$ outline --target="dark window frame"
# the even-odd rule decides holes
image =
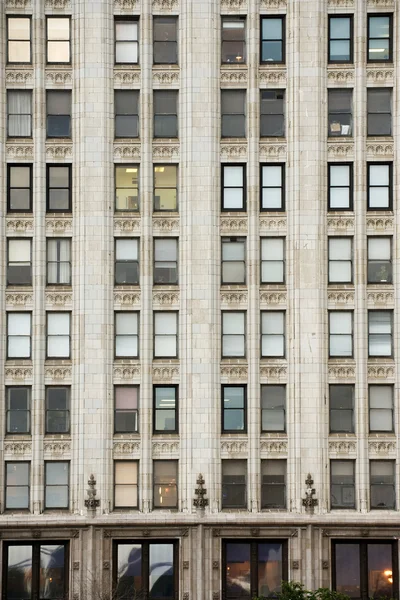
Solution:
[[[372,162],[367,162],[367,211],[393,211],[393,162],[377,161]],[[373,166],[388,166],[389,174],[389,183],[388,187],[389,205],[386,207],[370,207],[370,191],[371,187],[370,180],[370,167]],[[381,185],[376,187],[382,187]]]
[[[179,335],[179,310],[153,310],[153,360],[162,360],[179,359],[179,344],[180,340]],[[171,314],[175,314],[176,318],[176,332],[175,336],[176,340],[176,352],[175,356],[167,356],[161,355],[163,356],[156,355],[155,350],[155,345],[156,336],[170,335],[168,334],[156,334],[155,324],[156,318],[156,314],[161,314],[159,313],[166,314],[164,313]]]
[[[16,287],[23,286],[28,287],[32,287],[33,273],[33,238],[27,237],[7,237],[6,258],[6,268],[7,272],[6,283],[7,287],[16,286]],[[10,267],[10,261],[9,242],[12,241],[30,241],[30,283],[10,283],[9,280],[8,271]]]
[[[123,360],[127,358],[132,359],[140,359],[140,310],[131,310],[127,311],[119,310],[114,312],[114,360]],[[122,356],[118,356],[116,352],[117,340],[117,335],[121,336],[122,334],[117,334],[116,326],[117,314],[133,314],[137,315],[137,332],[136,336],[137,340],[137,355]],[[126,334],[131,336],[135,334],[133,334]]]
[[[113,399],[114,415],[113,413],[114,421],[114,434],[136,433],[140,433],[140,429],[139,425],[140,425],[139,419],[140,409],[140,385],[131,385],[127,384],[121,385],[118,384],[113,386]],[[120,411],[116,407],[116,390],[119,388],[135,388],[137,391],[137,409],[132,409],[132,412],[136,412],[136,424],[137,426],[135,430],[129,432],[127,431],[120,431],[116,429],[116,414]]]
[[[395,406],[394,401],[395,397],[394,392],[394,384],[368,384],[368,405],[369,427],[369,433],[375,434],[377,433],[386,434],[395,433]],[[392,400],[391,409],[391,430],[371,429],[371,410],[377,410],[377,408],[371,409],[370,398],[371,400],[371,388],[375,388],[377,387],[385,387],[390,388],[391,392],[391,402]],[[378,410],[389,410],[387,409],[379,408]]]
[[[19,311],[6,311],[6,344],[7,348],[6,353],[6,360],[32,360],[32,311],[23,311],[17,310]],[[25,357],[9,357],[9,322],[8,315],[13,315],[20,314],[29,314],[30,318],[30,324],[29,343],[30,351],[29,356]],[[20,337],[18,336],[11,336],[14,337]],[[26,335],[21,337],[27,337]]]
[[[166,285],[171,286],[179,286],[179,236],[164,236],[166,237],[158,236],[154,236],[153,239],[153,286],[162,286]],[[173,262],[171,261],[156,261],[156,242],[162,240],[174,240],[176,244],[176,280],[174,283],[168,282],[155,281],[156,263]]]
[[[330,510],[356,510],[357,506],[356,487],[356,461],[353,459],[331,459],[329,462],[330,488]],[[346,483],[340,482],[340,484],[333,482],[333,469],[332,467],[333,463],[347,463],[352,465],[353,474],[352,472],[353,482],[351,483]],[[341,493],[343,496],[343,488],[351,488],[353,493],[354,501],[353,505],[346,505],[343,501],[334,504],[332,500],[333,494],[332,489],[334,485],[341,486]]]
[[[355,384],[329,384],[329,434],[338,433],[355,434],[355,416],[354,412],[355,406]],[[351,431],[346,430],[342,429],[332,429],[332,412],[340,409],[332,408],[331,403],[331,389],[340,387],[347,387],[351,388],[352,392],[352,405],[351,409],[346,408],[341,410],[351,411]]]
[[[221,212],[247,212],[247,163],[221,163]],[[242,189],[242,208],[224,208],[224,195],[225,189]],[[242,168],[242,179],[243,183],[242,188],[235,186],[225,187],[225,167],[238,167]]]
[[[328,130],[327,135],[328,139],[332,138],[336,139],[341,138],[353,138],[354,136],[354,88],[328,88],[328,97],[327,108],[328,120],[327,124],[328,126]],[[333,110],[329,105],[330,104],[329,100],[330,96],[339,95],[339,93],[346,95],[345,93],[349,93],[350,97],[350,112],[345,112],[342,110],[338,111],[337,109]],[[336,132],[332,132],[331,126],[332,124],[332,120],[335,115],[338,115],[338,119],[342,115],[350,115],[349,123],[349,133],[345,134],[340,131],[340,133]],[[341,123],[339,119],[339,125],[341,128]],[[344,122],[343,125],[347,125]]]
[[[3,503],[5,513],[16,512],[31,513],[31,496],[32,480],[31,482],[32,475],[31,460],[5,460],[4,463],[4,505]],[[28,485],[9,486],[7,483],[7,466],[10,464],[23,464],[28,465]],[[23,487],[28,489],[28,508],[19,508],[7,507],[7,491],[8,487]]]
[[[45,386],[45,434],[54,435],[66,435],[71,433],[71,386],[53,385]],[[68,391],[66,392],[68,403],[68,408],[62,411],[67,413],[67,426],[66,431],[61,432],[57,431],[50,431],[48,427],[48,413],[56,410],[48,408],[48,392],[52,389],[64,389]]]
[[[43,505],[45,511],[69,511],[71,506],[71,460],[44,460],[44,488]],[[47,469],[47,463],[60,463],[68,465],[68,479],[67,483],[68,493],[68,501],[67,506],[61,507],[47,507],[46,502],[46,491],[48,486],[50,485],[53,487],[65,487],[58,484],[48,484]]]
[[[46,213],[72,213],[72,164],[58,163],[60,164],[52,163],[47,163],[46,166]],[[50,169],[53,167],[64,167],[68,168],[68,178],[69,188],[50,188]],[[50,199],[50,189],[68,189],[68,209],[50,209],[49,203]]]
[[[273,383],[271,384],[260,384],[260,409],[261,417],[260,421],[261,429],[261,433],[270,433],[287,434],[287,421],[286,417],[287,409],[287,384],[277,384]],[[263,389],[270,387],[280,387],[284,389],[285,393],[285,402],[282,410],[283,414],[283,419],[284,425],[282,429],[263,429],[263,411],[275,410],[277,409],[265,408],[263,406]]]
[[[71,15],[55,15],[45,15],[46,24],[45,25],[45,33],[46,55],[46,65],[72,65],[72,38]],[[48,40],[48,19],[68,19],[69,23],[69,37],[68,42],[69,46],[69,61],[49,61],[48,58],[49,54],[48,49],[48,45],[49,41],[66,41],[68,40]]]
[[[287,355],[287,310],[275,310],[267,309],[260,311],[260,358],[270,360],[285,359]],[[275,313],[281,313],[283,316],[283,334],[263,334],[262,318],[264,313],[268,314]],[[283,354],[265,355],[264,356],[262,347],[263,345],[263,336],[276,336],[283,337]]]
[[[393,135],[393,88],[388,87],[384,87],[378,88],[374,87],[372,88],[367,88],[367,137],[373,138],[378,137],[392,137]],[[375,91],[381,91],[383,90],[389,90],[390,102],[390,112],[374,112],[370,111],[369,104],[369,93]],[[390,133],[369,133],[369,118],[376,115],[390,115]]]
[[[179,17],[176,15],[153,15],[153,20],[152,24],[153,26],[152,30],[153,34],[152,41],[153,61],[153,65],[179,65]],[[166,19],[170,21],[175,21],[176,27],[176,40],[155,40],[155,29],[154,24],[156,19]],[[160,43],[158,42],[163,42],[167,44],[176,44],[176,61],[170,62],[172,61],[156,61],[154,57],[155,56],[154,47],[155,43]]]
[[[140,139],[140,90],[134,89],[114,89],[114,139]],[[128,94],[137,94],[137,113],[117,113],[117,108],[116,95],[121,92],[125,92]],[[137,136],[121,135],[117,135],[117,119],[122,116],[127,117],[136,118],[137,122]]]
[[[354,358],[354,310],[348,310],[342,309],[344,310],[328,310],[328,359],[345,358]],[[352,350],[351,355],[339,355],[337,354],[331,355],[331,339],[330,341],[331,332],[330,317],[331,313],[351,313],[351,332]],[[333,334],[336,335],[343,335],[347,336],[350,334]]]
[[[328,212],[344,212],[353,211],[353,197],[354,193],[353,186],[354,185],[353,178],[353,163],[341,162],[329,162],[328,165],[328,200],[327,198],[328,206]],[[344,188],[348,188],[349,192],[349,204],[348,208],[335,208],[331,207],[331,202],[330,193],[332,189],[336,189],[336,187]],[[343,166],[348,167],[349,171],[349,186],[344,185],[340,186],[332,186],[331,181],[331,168],[336,166]]]
[[[286,15],[280,14],[261,14],[260,17],[260,65],[266,65],[277,64],[284,65],[286,62]],[[269,40],[263,38],[263,20],[273,18],[282,20],[282,38],[275,41],[280,41],[281,44],[282,60],[278,61],[271,61],[263,60],[263,52],[262,50],[263,42]]]
[[[72,283],[72,238],[68,237],[46,237],[46,286],[57,286],[71,287]],[[49,261],[49,254],[48,247],[49,241],[64,241],[69,240],[69,261],[63,261],[59,260],[55,261]],[[60,276],[59,271],[62,265],[69,264],[69,283],[58,282],[54,283],[55,282],[49,283],[49,264],[57,264],[57,278],[61,277]],[[59,252],[57,249],[57,258],[59,258]]]
[[[14,140],[33,139],[33,121],[34,117],[33,96],[33,89],[17,88],[10,88],[6,90],[6,117],[7,121],[6,130],[6,138],[10,140]],[[10,135],[9,130],[10,129],[9,122],[10,113],[9,100],[9,92],[20,92],[27,93],[30,97],[30,113],[14,113],[20,115],[29,116],[30,118],[30,131],[28,135]],[[25,163],[21,163],[20,162],[21,166]]]
[[[354,60],[354,15],[347,13],[338,14],[329,14],[328,17],[328,64],[353,64]],[[345,18],[349,19],[350,23],[350,38],[330,38],[330,26],[331,20],[336,18]],[[347,60],[331,60],[330,43],[337,40],[349,40],[350,58]]]
[[[221,235],[221,274],[220,283],[223,287],[223,285],[242,285],[242,286],[246,285],[247,277],[247,271],[246,267],[247,259],[247,236],[237,236]],[[223,280],[224,263],[243,263],[244,271],[244,280],[240,282],[231,282]],[[223,254],[223,250],[224,244],[227,245],[231,242],[234,243],[244,243],[244,257],[243,261],[239,260],[224,260]]]
[[[45,331],[46,347],[45,360],[52,360],[56,361],[61,360],[71,360],[72,354],[72,311],[52,310],[46,310],[46,326]],[[48,348],[49,336],[48,329],[49,331],[48,322],[48,317],[52,314],[58,314],[56,315],[65,314],[69,314],[69,332],[68,336],[63,335],[59,337],[68,337],[69,341],[69,352],[68,356],[53,356],[48,354]],[[59,333],[55,335],[50,337],[58,337]]]
[[[31,418],[32,408],[32,386],[22,385],[12,385],[10,386],[5,386],[5,435],[11,435],[15,436],[24,435],[31,435],[32,416]],[[26,431],[9,431],[9,413],[13,412],[27,412],[27,419],[28,427]],[[26,390],[28,403],[28,410],[20,409],[10,409],[10,390],[22,389]]]
[[[372,285],[376,284],[381,285],[393,285],[393,236],[387,235],[388,236],[381,235],[376,236],[367,236],[367,284],[372,284]],[[390,258],[388,262],[390,266],[390,278],[386,281],[371,281],[369,275],[369,268],[371,260],[369,256],[369,241],[372,240],[382,240],[380,239],[389,240],[390,248]]]
[[[32,15],[24,14],[7,14],[6,17],[6,65],[32,65]],[[9,18],[24,18],[29,20],[29,43],[30,51],[29,49],[30,57],[30,62],[14,62],[9,60],[9,41],[28,41],[26,40],[10,40],[9,33]]]
[[[350,285],[354,284],[354,236],[348,236],[342,235],[336,236],[328,235],[328,273],[327,271],[328,278],[328,285]],[[340,259],[331,260],[331,254],[330,241],[333,240],[350,240],[351,243],[350,260],[344,260]],[[350,262],[351,272],[350,280],[346,281],[330,281],[330,270],[331,262],[340,263],[346,263]]]
[[[383,358],[394,359],[394,338],[395,334],[394,325],[394,311],[391,309],[368,309],[367,322],[368,320],[368,358]],[[370,317],[372,313],[389,313],[391,318],[390,321],[391,327],[390,334],[370,333]],[[390,335],[391,343],[391,351],[390,355],[370,354],[370,335],[374,336],[385,335]]]
[[[287,119],[287,96],[285,88],[267,88],[260,90],[260,139],[286,139]],[[282,113],[263,113],[262,108],[263,94],[267,93],[269,92],[273,92],[276,94],[283,93],[282,106]],[[282,117],[283,126],[282,127],[282,134],[264,135],[262,132],[262,116],[267,117]]]
[[[249,468],[248,459],[240,459],[235,458],[231,459],[221,459],[221,510],[246,510],[248,507],[250,491],[248,488],[249,484]],[[224,483],[224,464],[226,465],[229,463],[240,463],[245,466],[244,473],[245,479],[244,483],[240,483],[234,482]],[[243,489],[244,487],[244,504],[226,504],[226,500],[224,503],[224,486],[229,486],[228,488],[229,490],[238,486]],[[236,472],[235,476],[239,475]]]
[[[114,15],[113,31],[114,33],[114,65],[122,66],[127,65],[140,65],[140,21],[139,16],[134,16]],[[136,43],[137,49],[137,62],[117,62],[116,55],[117,42],[125,42]],[[137,23],[137,40],[117,40],[116,30],[116,26],[117,22],[123,22],[131,22]]]
[[[153,177],[153,213],[163,213],[168,212],[179,213],[179,163],[153,163],[152,175]],[[176,187],[156,187],[155,169],[162,167],[175,167],[176,179]],[[155,208],[156,189],[165,190],[171,190],[175,189],[176,193],[176,209],[166,209]]]
[[[222,310],[221,313],[221,359],[231,358],[235,359],[240,358],[246,358],[247,354],[247,310]],[[236,314],[240,313],[240,314],[244,315],[244,334],[224,334],[223,319],[223,315],[226,313],[232,313]],[[238,335],[243,336],[244,340],[244,351],[243,355],[236,356],[226,355],[223,354],[223,339],[224,335]]]
[[[286,210],[285,204],[286,196],[286,163],[260,163],[260,212],[285,212]],[[282,184],[280,188],[281,190],[281,208],[263,208],[263,190],[271,188],[276,189],[272,186],[265,186],[264,183],[263,167],[280,167],[281,171],[281,182]]]
[[[221,89],[220,99],[221,105],[221,139],[238,139],[242,140],[247,138],[248,129],[247,122],[247,111],[246,113],[247,105],[247,89]],[[231,92],[241,92],[244,96],[243,108],[244,112],[242,113],[233,112],[225,113],[222,112],[222,100],[224,93],[228,93]],[[244,123],[244,134],[240,136],[223,135],[223,131],[224,125],[223,126],[224,116],[237,116],[243,117]]]
[[[247,22],[246,15],[221,15],[221,65],[230,65],[237,64],[242,65],[246,64],[247,60]],[[235,62],[225,61],[223,60],[224,52],[224,42],[228,41],[224,39],[223,35],[224,30],[224,21],[229,22],[243,22],[244,24],[243,30],[244,30],[244,40],[231,40],[237,42],[243,42],[243,55],[242,60]]]
[[[179,139],[179,102],[180,98],[178,89],[154,89],[153,92],[153,139]],[[175,113],[156,113],[156,104],[155,100],[157,93],[165,93],[167,92],[172,95],[173,93],[175,96]],[[176,117],[176,135],[170,136],[160,135],[156,134],[156,117]]]
[[[72,90],[70,89],[57,90],[53,89],[46,89],[46,139],[65,139],[70,140],[72,137],[72,117],[73,109],[72,94]],[[48,111],[48,101],[49,95],[54,94],[65,94],[69,92],[70,102],[70,113],[65,113],[50,114]],[[49,116],[65,117],[69,117],[69,128],[68,135],[49,135],[49,131],[48,120]]]
[[[140,213],[140,164],[138,163],[134,164],[130,163],[114,163],[114,212],[118,214],[119,213]],[[117,168],[126,169],[130,168],[133,169],[137,169],[137,205],[137,209],[121,209],[117,208],[117,189],[124,189],[135,190],[136,188],[132,187],[117,187]]]
[[[115,236],[114,239],[114,286],[140,286],[140,237],[135,237]],[[119,240],[133,240],[137,242],[137,253],[138,257],[137,260],[126,260],[122,261],[117,259],[117,245]],[[117,265],[120,262],[126,264],[137,264],[137,271],[138,275],[137,279],[138,279],[137,283],[129,283],[131,282],[120,283],[116,281]]]
[[[393,19],[394,13],[384,13],[378,12],[376,13],[367,13],[367,51],[366,53],[367,63],[393,63]],[[375,39],[381,39],[379,38],[370,38],[370,19],[376,17],[389,17],[389,59],[379,59],[373,60],[369,58],[369,44],[370,40]]]
[[[152,412],[153,422],[153,435],[164,434],[179,434],[179,385],[174,384],[170,385],[166,384],[157,384],[153,386],[153,391],[152,395],[153,399],[153,408]],[[165,388],[174,389],[175,393],[175,408],[173,409],[175,413],[174,419],[175,421],[175,425],[174,429],[162,430],[158,430],[156,427],[156,417],[157,411],[164,410],[156,407],[156,390],[160,388]]]
[[[179,459],[153,459],[152,464],[152,500],[152,510],[163,510],[164,508],[167,510],[173,510],[175,511],[179,509]],[[156,505],[155,500],[154,487],[159,486],[160,488],[160,482],[156,484],[155,477],[155,463],[162,463],[160,462],[166,463],[164,462],[173,463],[176,465],[176,481],[175,485],[176,495],[176,506],[168,506],[164,507]],[[172,487],[170,483],[168,487]],[[165,487],[165,485],[162,486]]]
[[[247,384],[221,384],[221,434],[247,434],[248,425],[247,420]],[[241,388],[243,391],[243,409],[233,409],[236,410],[241,410],[243,414],[243,422],[244,426],[243,429],[237,430],[228,429],[224,427],[225,414],[225,410],[231,410],[229,409],[225,409],[224,403],[225,399],[225,390],[228,388]]]
[[[369,511],[378,510],[383,510],[385,511],[390,510],[397,511],[397,505],[398,501],[396,491],[396,461],[392,459],[370,459],[369,462]],[[379,485],[391,486],[393,487],[394,505],[393,507],[374,506],[371,499],[372,495],[372,486],[381,486]],[[383,484],[382,482],[378,483],[372,483],[371,478],[372,464],[375,463],[383,463],[381,462],[391,463],[392,469],[392,475],[393,479],[391,484],[387,483]]]
[[[32,213],[33,209],[32,205],[33,193],[33,163],[7,163],[7,213]],[[23,187],[24,188],[11,187],[11,169],[14,167],[24,167],[29,169],[29,188]],[[29,190],[29,209],[11,209],[11,189],[20,189]]]
[[[269,458],[267,459],[261,459],[260,464],[261,486],[260,502],[260,506],[261,510],[281,510],[287,510],[288,496],[287,492],[288,484],[288,478],[287,459],[281,459]],[[282,483],[273,482],[265,483],[263,481],[263,476],[265,475],[263,472],[263,465],[272,462],[278,462],[285,466],[284,473],[284,482]],[[283,488],[284,499],[284,503],[281,505],[275,504],[271,504],[267,505],[263,503],[263,493],[267,489],[272,488],[277,487]]]
[[[140,466],[140,461],[136,459],[132,459],[117,459],[113,460],[113,511],[118,511],[139,510],[140,503],[139,502],[139,490],[140,474],[139,470]],[[137,484],[116,484],[116,466],[121,463],[137,464],[136,465]],[[117,485],[136,485],[136,505],[128,506],[116,506],[116,489]]]

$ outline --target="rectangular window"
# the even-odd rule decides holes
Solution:
[[[70,212],[72,209],[72,169],[71,165],[47,165],[47,212]]]
[[[328,59],[329,63],[349,63],[353,62],[353,19],[351,15],[329,15],[329,44]]]
[[[7,359],[20,358],[31,358],[31,313],[27,312],[7,312]]]
[[[388,284],[392,283],[392,237],[368,237],[368,283],[384,284]]]
[[[368,15],[368,62],[392,62],[393,29],[392,20],[392,15],[378,13]]]
[[[154,272],[153,283],[156,285],[178,285],[178,238],[154,238]]]
[[[285,283],[285,238],[271,237],[267,238],[261,238],[261,283],[270,284],[276,283],[281,284]]]
[[[32,285],[32,240],[27,238],[13,239],[9,238],[7,241],[7,255],[8,259],[7,268],[7,285]]]
[[[71,285],[71,239],[67,238],[47,238],[47,285]]]
[[[174,460],[153,460],[153,508],[158,509],[167,508],[165,509],[178,508],[178,461]]]
[[[389,433],[393,432],[393,386],[389,385],[369,385],[369,432],[380,432]]]
[[[114,508],[138,508],[138,461],[123,460],[125,461],[114,461]]]
[[[367,136],[392,136],[392,89],[388,88],[375,88],[367,90]]]
[[[347,163],[332,163],[328,165],[328,209],[331,211],[339,211],[352,210],[353,206],[353,188],[352,183],[353,179],[352,164]]]
[[[139,285],[139,239],[135,238],[115,238],[115,285]]]
[[[231,386],[223,385],[222,388],[222,398],[223,402],[222,415],[222,433],[242,433],[247,431],[247,420],[246,416],[247,406],[247,401],[246,386],[240,385]]]
[[[281,311],[261,311],[261,357],[285,357],[285,312]]]
[[[222,312],[222,358],[239,357],[244,357],[246,354],[246,313],[242,311],[235,312],[231,311],[227,312]]]
[[[260,135],[262,137],[285,137],[285,90],[273,90],[269,89],[260,91],[261,97]]]
[[[71,314],[68,312],[47,312],[47,358],[70,358],[71,336]]]
[[[139,165],[126,165],[122,166],[115,165],[115,211],[139,211]]]
[[[114,90],[114,97],[115,121],[115,138],[137,138],[139,135],[139,90]]]
[[[7,16],[7,60],[8,64],[19,63],[31,63],[31,17],[15,16]]]
[[[329,385],[329,399],[330,421],[330,433],[354,433],[354,385]]]
[[[269,64],[274,63],[285,63],[285,17],[281,16],[261,17],[261,63],[265,63]]]
[[[269,164],[267,165],[261,165],[261,211],[285,211],[285,164]]]
[[[335,283],[352,283],[352,246],[353,240],[349,237],[330,237],[328,240],[328,260],[329,264],[328,275],[328,281],[330,284]]]
[[[46,17],[47,33],[47,64],[58,63],[71,63],[71,38],[70,17]]]
[[[5,509],[29,509],[30,499],[30,462],[7,462],[5,465],[6,476],[5,487]]]
[[[153,64],[177,64],[178,62],[177,46],[178,26],[178,17],[156,16],[158,17],[153,17]]]
[[[153,416],[153,433],[178,433],[178,386],[153,386],[153,399],[154,403]]]
[[[154,312],[154,358],[178,358],[178,312],[172,311],[166,312]]]
[[[247,479],[247,460],[233,460],[222,460],[222,508],[247,508],[247,487],[246,483]]]
[[[222,64],[242,64],[246,62],[246,21],[244,17],[232,17],[224,16],[222,19],[222,37],[221,60]]]
[[[11,434],[25,434],[30,433],[31,411],[31,388],[26,386],[22,387],[6,387],[7,408],[6,421],[6,433]]]
[[[7,208],[8,212],[32,212],[32,165],[20,164],[7,164]]]
[[[114,400],[115,404],[114,421],[114,433],[138,433],[138,419],[139,397],[139,386],[114,386]]]
[[[32,137],[32,90],[7,90],[7,104],[8,126],[8,138],[16,138],[23,137],[28,138]]]
[[[246,210],[246,165],[222,165],[222,211],[242,211]]]
[[[352,136],[352,89],[328,89],[328,134],[331,137],[346,136]]]
[[[231,137],[238,137],[242,138],[246,137],[246,112],[245,108],[246,102],[246,90],[221,90],[221,119],[222,125],[221,136],[222,138]]]
[[[54,90],[46,91],[47,121],[47,138],[71,138],[71,90],[56,91]]]
[[[393,350],[392,336],[393,334],[393,311],[389,310],[377,311],[379,310],[370,310],[368,313],[368,336],[369,350],[368,355],[371,357],[388,356],[388,357],[392,356]]]
[[[45,464],[45,509],[69,509],[69,462],[65,461],[47,461]]]
[[[178,137],[178,90],[170,90],[166,91],[162,90],[153,90],[154,108],[154,138],[174,138]]]
[[[286,405],[286,385],[261,385],[261,428],[262,432],[280,432],[284,433],[286,429],[285,409]]]
[[[331,509],[355,509],[355,461],[351,460],[330,460],[330,474],[331,480],[330,484],[331,492]]]
[[[178,187],[177,189],[178,175],[178,165],[162,165],[158,164],[153,166],[154,194],[154,211],[177,211]]]
[[[115,312],[115,358],[137,358],[139,355],[139,312]]]
[[[138,64],[138,36],[139,34],[138,21],[130,19],[115,19],[115,64]]]
[[[50,434],[57,433],[69,433],[70,429],[70,387],[66,386],[59,387],[54,386],[46,387],[46,433]]]
[[[329,357],[333,358],[340,357],[353,357],[353,311],[329,311]]]
[[[286,460],[261,460],[261,509],[286,509],[286,475],[287,469]]]
[[[392,197],[393,193],[392,186],[392,163],[368,163],[368,210],[392,210]]]
[[[394,461],[388,460],[370,460],[370,509],[390,509],[394,510],[396,508],[395,485],[395,465]]]
[[[246,238],[228,237],[221,237],[222,251],[221,280],[222,284],[245,284],[246,280]]]

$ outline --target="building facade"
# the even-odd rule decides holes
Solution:
[[[159,598],[179,600],[222,600],[274,595],[282,579],[298,580],[310,588],[331,587],[360,599],[399,596],[400,477],[399,338],[398,166],[400,69],[399,4],[396,0],[1,0],[0,184],[1,188],[0,301],[0,535],[2,598]]]

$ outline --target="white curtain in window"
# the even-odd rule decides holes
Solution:
[[[69,357],[70,351],[70,313],[48,313],[48,320],[47,324],[48,330],[48,334],[47,353],[49,357],[65,358]]]
[[[156,357],[173,357],[177,356],[177,313],[156,313],[155,316],[155,341],[154,339],[155,347],[154,352]]]
[[[368,256],[369,260],[377,260],[382,261],[391,259],[391,242],[390,238],[386,237],[379,237],[373,238],[373,237],[368,239]]]
[[[9,358],[28,358],[30,355],[30,341],[31,321],[31,317],[30,313],[8,313],[8,354]]]
[[[133,261],[138,260],[138,240],[134,239],[118,239],[116,242],[116,260],[129,260]]]
[[[31,259],[31,240],[25,239],[19,240],[9,240],[8,251],[8,259],[9,263],[30,263]]]
[[[27,91],[13,90],[8,92],[8,114],[9,118],[8,123],[8,134],[12,137],[31,137],[31,105],[32,91]]]
[[[338,312],[330,313],[330,356],[352,356],[352,313],[348,312]]]

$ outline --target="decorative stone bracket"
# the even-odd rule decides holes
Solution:
[[[305,481],[307,487],[306,490],[306,497],[302,501],[302,505],[307,509],[305,510],[313,512],[314,507],[318,505],[318,499],[312,497],[316,494],[316,489],[312,487],[314,482],[312,478],[310,472]]]
[[[93,512],[93,516],[100,504],[100,500],[96,498],[97,491],[96,490],[96,481],[92,473],[88,481],[88,486],[87,493],[88,497],[85,501],[85,505],[88,510]]]
[[[195,490],[195,494],[197,497],[193,499],[193,506],[197,508],[204,509],[209,503],[208,499],[203,497],[207,494],[207,489],[203,488],[205,481],[202,475],[203,474],[199,474],[196,482],[198,486]]]

